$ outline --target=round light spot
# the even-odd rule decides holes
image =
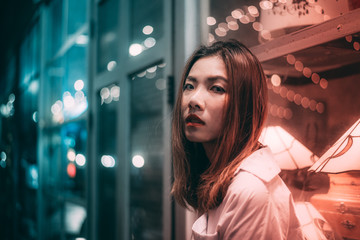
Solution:
[[[212,26],[216,24],[216,19],[213,17],[209,16],[209,18],[208,16],[206,20],[207,24],[207,25]]]
[[[320,80],[320,78],[319,74],[315,73],[313,73],[311,77],[311,81],[312,79],[313,83],[318,84]]]
[[[74,89],[77,91],[81,91],[84,87],[84,81],[80,79],[76,81],[75,81],[74,85]]]
[[[72,148],[68,149],[67,156],[68,160],[73,162],[74,161],[75,161],[76,154],[74,150],[75,149],[70,149]]]
[[[108,71],[112,71],[116,68],[117,64],[117,62],[115,61],[110,61],[107,65],[107,69]]]
[[[75,158],[75,160],[76,164],[80,166],[84,166],[86,163],[86,159],[84,155],[82,154],[77,154]]]
[[[145,35],[149,35],[154,32],[152,31],[154,30],[152,26],[148,25],[146,25],[147,26],[144,26],[142,31]]]
[[[143,49],[143,46],[139,44],[135,43],[136,44],[131,44],[129,48],[129,54],[132,56],[136,56],[142,53]]]
[[[322,114],[324,112],[325,108],[324,104],[323,103],[319,103],[316,105],[316,109],[318,113]]]
[[[296,61],[294,66],[297,71],[301,72],[303,70],[303,66],[304,67],[302,62],[300,61]]]
[[[101,158],[101,162],[103,166],[107,168],[111,168],[115,166],[115,160],[112,156],[108,155],[103,155]]]
[[[134,157],[133,155],[132,162],[133,166],[137,168],[142,168],[144,166],[145,162],[144,158],[140,155],[135,155]]]
[[[244,15],[244,11],[241,9],[236,9],[231,12],[231,16],[235,18],[235,19],[239,19]]]
[[[326,89],[328,86],[328,81],[326,79],[322,78],[321,77],[320,83],[320,87],[324,89]]]
[[[144,43],[145,47],[150,48],[154,47],[156,45],[156,41],[155,38],[150,37],[146,39],[145,39]]]
[[[292,65],[295,64],[296,60],[295,56],[291,54],[288,54],[286,58],[287,62]]]
[[[310,78],[312,74],[312,72],[310,68],[306,67],[304,67],[303,71],[303,75],[308,78]]]
[[[274,73],[271,77],[271,82],[273,86],[280,86],[281,82],[281,79],[279,75],[275,74]]]

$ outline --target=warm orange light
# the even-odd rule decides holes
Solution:
[[[316,84],[318,84],[320,80],[320,78],[319,74],[315,73],[313,73],[311,77],[312,81]]]
[[[76,175],[76,166],[72,163],[68,163],[67,168],[67,173],[70,178],[74,178]]]
[[[289,54],[285,57],[287,58],[287,62],[292,65],[295,63],[296,59],[294,56],[295,55]]]

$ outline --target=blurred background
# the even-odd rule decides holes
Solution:
[[[196,215],[175,204],[170,195],[172,177],[170,139],[171,114],[177,86],[187,57],[201,44],[210,44],[215,41],[235,38],[247,45],[260,60],[267,77],[269,92],[269,112],[266,126],[260,140],[271,148],[282,170],[281,175],[293,193],[301,223],[307,239],[360,239],[360,97],[360,38],[360,3],[356,0],[197,0],[3,0],[0,9],[0,160],[0,240],[165,239],[190,239],[191,225]]]

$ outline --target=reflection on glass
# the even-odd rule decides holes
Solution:
[[[131,6],[131,20],[130,24],[131,28],[130,37],[129,52],[130,56],[136,56],[140,54],[144,51],[155,46],[157,41],[163,36],[163,21],[164,17],[163,12],[163,1],[159,0],[153,0],[150,5],[147,0],[135,0],[130,2]]]
[[[96,210],[98,217],[98,234],[97,239],[116,239],[116,229],[120,227],[116,225],[116,212],[115,210],[117,205],[116,198],[116,190],[117,186],[116,179],[116,150],[118,146],[116,139],[117,126],[118,122],[117,117],[117,101],[119,100],[120,92],[120,87],[114,84],[102,88],[98,93],[97,97],[98,119],[97,134],[98,138],[97,147],[96,165],[97,173],[97,196],[98,205]]]
[[[144,71],[132,76],[131,85],[131,154],[130,159],[131,163],[130,196],[130,228],[132,239],[161,239],[163,223],[162,218],[162,204],[163,188],[162,188],[164,152],[163,145],[163,106],[165,83],[163,79],[163,69],[164,65],[160,64],[149,68]]]
[[[85,170],[84,166],[86,161],[85,154],[86,153],[87,135],[86,125],[85,121],[78,122],[69,123],[62,127],[62,142],[64,151],[63,153],[62,168],[63,170],[62,181],[63,190],[72,196],[77,196],[85,199]],[[78,165],[79,160],[76,161],[80,154],[83,158]]]
[[[59,50],[63,42],[63,1],[59,0],[55,0],[51,2],[49,15],[50,17],[48,25],[48,32],[50,33],[50,37],[48,38],[47,39],[48,52],[47,59],[50,59],[54,57]]]
[[[256,0],[237,1],[235,0],[228,1],[225,7],[222,1],[214,0],[210,0],[210,13],[207,17],[206,22],[209,28],[209,37],[208,42],[210,43],[216,40],[221,40],[234,38],[239,40],[249,47],[263,43],[270,40],[273,40],[284,35],[312,25],[321,23],[328,20],[342,15],[360,6],[357,4],[349,3],[348,1],[304,0],[281,0],[277,1],[269,0],[264,0],[260,1]]]
[[[64,212],[65,210],[64,224],[65,230],[68,235],[73,236],[77,236],[76,239],[81,236],[82,237],[84,236],[85,226],[85,219],[87,215],[86,209],[83,206],[69,202],[66,202]]]
[[[113,61],[116,61],[118,57],[117,49],[119,48],[118,43],[118,32],[117,34],[118,20],[119,12],[118,5],[120,1],[116,0],[99,1],[98,12],[98,30],[97,53],[97,72],[101,72],[107,70],[112,71],[113,69],[109,70],[108,64]]]
[[[86,47],[75,45],[69,49],[65,55],[57,60],[52,62],[48,69],[48,84],[46,84],[49,92],[47,106],[48,113],[46,116],[47,120],[59,124],[64,122],[81,116],[88,108],[87,91],[88,91],[86,55]]]
[[[68,0],[68,12],[67,10],[68,15],[68,19],[67,26],[68,36],[70,36],[80,29],[86,23],[87,7],[87,2],[89,1],[83,0],[75,0],[77,1],[72,0]],[[76,40],[83,41],[84,41],[84,37],[81,37]]]
[[[61,218],[62,206],[60,200],[56,197],[59,193],[60,195],[61,183],[60,171],[59,167],[61,163],[61,137],[59,129],[53,129],[45,132],[44,136],[42,139],[44,143],[44,156],[46,156],[46,161],[44,161],[42,166],[44,174],[43,177],[43,193],[44,191],[43,199],[44,205],[42,206],[44,221],[42,225],[44,239],[59,239],[61,231]]]
[[[273,151],[276,158],[283,157],[283,165],[296,161],[296,166],[284,166],[281,175],[292,192],[296,203],[296,209],[306,237],[318,239],[314,236],[326,236],[331,239],[354,238],[357,233],[351,231],[352,222],[340,221],[344,213],[354,214],[346,211],[345,206],[349,206],[353,201],[360,202],[354,182],[359,182],[360,176],[354,170],[359,168],[352,151],[359,151],[355,146],[358,140],[356,129],[360,115],[358,91],[357,84],[360,74],[360,57],[353,43],[359,42],[359,33],[341,38],[266,61],[262,62],[263,67],[268,78],[269,98],[269,112],[266,131],[271,135],[267,144]],[[339,210],[332,209],[328,206],[337,206],[342,207],[342,215],[338,214]],[[281,145],[285,146],[286,150],[281,151]],[[281,142],[274,141],[278,136]],[[292,156],[285,157],[286,153]],[[318,161],[312,163],[313,159]]]
[[[22,43],[20,51],[20,68],[19,72],[20,78],[20,85],[23,87],[27,85],[33,79],[37,78],[38,71],[40,71],[40,27],[37,22],[29,34]]]

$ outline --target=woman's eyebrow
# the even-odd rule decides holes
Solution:
[[[228,82],[227,78],[224,77],[219,75],[215,75],[217,76],[212,76],[207,78],[208,81],[213,82],[218,81],[216,80],[221,80],[225,82]],[[192,82],[197,82],[197,79],[195,77],[189,76],[185,79]]]
[[[196,82],[197,81],[195,77],[189,76],[187,76],[186,80],[188,80],[192,82]]]
[[[214,81],[218,80],[222,80],[226,82],[228,82],[228,81],[225,77],[221,76],[211,76],[213,77],[209,77],[208,80],[213,82]]]

